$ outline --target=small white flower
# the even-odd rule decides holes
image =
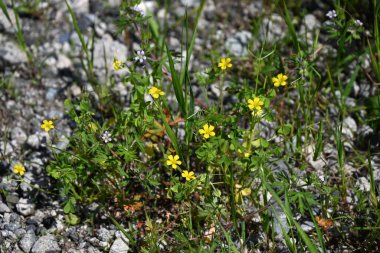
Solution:
[[[132,10],[138,13],[142,16],[144,16],[144,14],[145,14],[143,9],[141,5],[140,3],[140,5],[136,5],[132,7]]]
[[[329,18],[332,19],[337,17],[337,14],[335,10],[331,10],[325,15]]]
[[[139,50],[136,52],[137,54],[136,58],[135,56],[135,61],[139,61],[141,63],[145,62],[143,61],[146,60],[145,52],[143,50]]]
[[[356,24],[360,26],[363,26],[363,23],[358,19],[356,19],[355,21],[355,25]]]
[[[111,141],[112,141],[111,136],[111,134],[107,131],[105,131],[102,135],[102,137],[101,137],[105,143],[107,143]]]

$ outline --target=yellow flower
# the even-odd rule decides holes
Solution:
[[[202,134],[205,139],[207,139],[211,136],[215,136],[215,132],[213,131],[215,128],[214,126],[207,124],[205,124],[202,129],[199,130],[199,133]]]
[[[220,63],[219,61],[218,68],[219,66],[222,70],[226,70],[228,68],[226,67],[231,68],[232,66],[231,59],[229,58],[221,58]]]
[[[183,163],[179,160],[179,156],[177,155],[176,154],[173,158],[173,155],[169,155],[168,157],[167,164],[169,166],[171,165],[173,169],[175,169],[179,166],[176,165],[180,165]]]
[[[152,97],[156,99],[160,97],[158,96],[163,96],[165,93],[161,90],[154,86],[152,86],[149,91],[149,94],[153,96]]]
[[[14,173],[22,175],[24,175],[25,171],[25,167],[21,164],[15,164],[14,167]]]
[[[261,110],[253,110],[252,112],[252,116],[255,116],[260,117],[262,115],[263,111],[264,110],[259,109]]]
[[[251,189],[249,188],[245,188],[241,190],[241,195],[244,196],[249,196],[251,193]]]
[[[182,174],[181,173],[182,177],[186,178],[187,181],[189,181],[193,179],[195,179],[194,172],[192,171],[188,172],[190,171],[184,170]]]
[[[54,128],[53,121],[43,120],[43,124],[41,124],[41,128],[42,128],[47,132],[51,131],[49,130]]]
[[[115,71],[117,71],[121,69],[123,64],[121,60],[119,60],[116,58],[114,58],[113,63],[113,67]]]
[[[255,110],[259,111],[261,110],[261,106],[265,104],[257,97],[256,96],[253,100],[251,99],[248,100],[248,106],[250,110]]]
[[[279,87],[281,84],[281,86],[285,86],[287,84],[286,80],[289,78],[287,76],[282,74],[278,74],[277,77],[273,77],[272,80],[273,83],[275,87]]]

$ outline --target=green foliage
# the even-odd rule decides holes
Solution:
[[[344,9],[339,9],[337,18],[326,23],[326,30],[338,48],[338,62],[327,69],[319,69],[316,64],[318,36],[311,47],[298,34],[290,11],[283,0],[281,5],[293,47],[292,54],[282,49],[281,45],[263,44],[245,59],[232,59],[232,67],[224,70],[218,67],[219,59],[229,57],[215,53],[205,56],[209,68],[192,72],[189,67],[201,15],[206,1],[202,1],[193,20],[187,13],[180,22],[183,26],[182,43],[186,55],[179,54],[166,43],[165,31],[154,17],[144,16],[134,8],[140,1],[124,0],[120,8],[120,15],[117,25],[120,32],[132,26],[141,29],[141,47],[148,56],[142,65],[136,64],[132,55],[114,69],[125,68],[129,71],[122,81],[130,85],[128,109],[113,99],[113,94],[101,91],[108,88],[99,85],[92,70],[92,57],[89,46],[82,35],[69,4],[66,2],[74,27],[80,38],[87,65],[83,64],[88,78],[98,89],[94,89],[98,99],[87,93],[73,101],[65,101],[66,111],[75,127],[68,149],[55,153],[55,159],[47,168],[48,173],[58,181],[67,223],[74,225],[79,223],[87,206],[97,202],[100,206],[95,212],[103,212],[130,240],[134,250],[138,252],[160,251],[159,244],[167,240],[172,243],[171,249],[193,252],[207,249],[220,252],[240,252],[246,244],[249,232],[245,226],[252,225],[250,209],[257,210],[261,229],[266,234],[268,246],[275,242],[273,228],[277,213],[271,216],[268,211],[275,201],[286,216],[290,231],[286,235],[284,225],[280,223],[286,244],[291,252],[318,252],[318,245],[326,252],[323,233],[311,209],[320,208],[323,217],[327,217],[327,210],[334,210],[329,215],[333,216],[341,210],[339,203],[346,200],[350,182],[346,177],[345,164],[347,160],[341,128],[316,118],[317,108],[329,117],[322,87],[326,84],[339,104],[340,117],[349,113],[345,106],[345,101],[352,91],[355,80],[363,73],[358,64],[344,87],[340,78],[344,66],[353,62],[354,57],[347,54],[347,48],[355,40],[359,40],[363,29],[344,13]],[[335,136],[340,186],[334,181],[324,182],[312,169],[312,163],[323,156],[327,134]],[[195,100],[193,81],[206,90],[212,85],[220,89],[219,103]],[[361,212],[369,203],[378,206],[372,168],[370,202],[361,195]],[[297,216],[314,221],[315,229],[307,234],[302,228]],[[287,76],[286,84],[275,88],[273,78],[277,78],[279,73]],[[223,92],[227,92],[237,101],[225,106]],[[368,103],[375,109],[377,99],[370,98]],[[237,239],[242,245],[240,249],[234,243]],[[144,224],[136,229],[131,224]],[[341,97],[334,95],[339,89]],[[245,60],[250,61],[245,65],[240,63]],[[310,147],[314,152],[310,158]],[[129,225],[128,231],[122,224]]]

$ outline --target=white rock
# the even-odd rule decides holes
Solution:
[[[35,234],[33,230],[28,230],[28,231],[23,237],[20,241],[19,244],[20,248],[25,252],[30,252],[30,251],[37,239]]]
[[[181,0],[181,4],[188,7],[193,7],[199,5],[200,1],[201,0]]]
[[[357,131],[357,125],[355,121],[352,117],[348,117],[343,120],[342,129],[342,134],[347,136],[350,139],[352,139]]]
[[[36,149],[40,147],[41,144],[40,139],[38,135],[39,134],[32,134],[34,135],[30,135],[27,140],[27,144]]]
[[[109,253],[127,253],[130,249],[128,243],[128,241],[125,241],[121,238],[117,238],[112,245],[110,250]]]
[[[367,178],[365,177],[361,177],[357,179],[356,185],[359,189],[363,191],[368,192],[370,191],[370,184]]]
[[[21,50],[21,49],[17,43],[9,40],[1,34],[0,35],[0,46],[1,44],[0,51],[0,60],[3,60],[7,63],[14,65],[25,63],[27,62],[27,56],[25,52]]]
[[[24,216],[28,216],[34,214],[35,212],[35,204],[31,203],[30,204],[28,199],[20,198],[18,204],[16,204],[16,208],[18,212]]]
[[[1,141],[0,143],[0,147],[1,153],[5,155],[6,156],[7,156],[13,153],[13,151],[14,151],[12,146],[7,142],[7,143]]]
[[[90,9],[90,4],[89,0],[69,0],[69,5],[70,3],[71,8],[74,12],[79,14],[80,13],[88,13]]]
[[[56,238],[52,235],[47,235],[40,237],[35,243],[31,252],[34,253],[57,253],[61,252],[61,250],[57,242]]]
[[[58,54],[57,57],[57,63],[56,65],[57,69],[61,70],[62,69],[67,69],[72,67],[72,63],[71,61],[66,55],[62,54]]]

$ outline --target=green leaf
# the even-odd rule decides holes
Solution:
[[[176,99],[179,104],[180,109],[182,113],[182,115],[187,115],[186,112],[186,107],[183,95],[182,84],[179,79],[176,71],[174,66],[174,62],[169,48],[167,44],[166,45],[166,50],[169,62],[171,77],[172,75],[172,82],[175,94]]]
[[[68,224],[72,225],[76,225],[80,223],[80,217],[79,217],[76,215],[72,213],[67,214],[69,215],[65,215],[65,219]]]
[[[64,212],[67,213],[75,213],[75,205],[74,207],[75,200],[74,198],[70,198],[67,202],[64,207]]]
[[[292,129],[292,125],[290,124],[286,124],[284,125],[278,129],[278,134],[283,135],[284,135],[284,136],[289,134],[290,133]]]

